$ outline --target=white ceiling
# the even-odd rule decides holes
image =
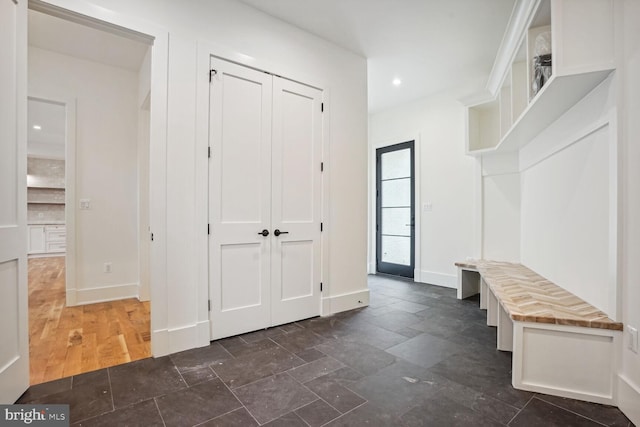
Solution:
[[[484,88],[516,0],[239,0],[246,4],[368,58],[369,111],[374,112],[389,108],[446,90],[455,90],[458,96],[465,96]],[[400,78],[403,82],[398,88],[391,83],[394,78]]]
[[[28,11],[28,41],[30,45],[63,54],[93,61],[134,71],[138,71],[148,48],[147,44],[108,32],[95,29],[90,27],[32,10]]]
[[[484,88],[516,0],[238,0],[248,5],[368,58],[368,88],[370,112],[375,112],[451,89],[457,97],[465,97]],[[135,71],[139,68],[149,45],[134,40],[29,10],[29,43],[34,46]],[[402,84],[397,87],[391,83],[394,78],[402,79]]]

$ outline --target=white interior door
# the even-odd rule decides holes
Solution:
[[[272,326],[320,315],[321,217],[321,119],[321,91],[282,78],[274,77],[273,84],[272,213],[272,227],[274,231],[272,247]],[[277,236],[278,230],[283,233]]]
[[[212,80],[210,87],[210,143],[211,153],[209,178],[210,260],[211,338],[216,339],[266,327],[270,325],[271,182],[271,130],[272,76],[263,73],[213,58],[211,58]],[[259,234],[266,229],[269,235]]]
[[[26,122],[26,68],[23,55],[26,50],[25,30],[26,26],[26,1],[0,0],[0,332],[0,404],[13,403],[29,387],[29,377],[27,263],[26,192],[26,143],[24,139]]]

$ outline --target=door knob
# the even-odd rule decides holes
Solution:
[[[281,231],[278,229],[277,228],[274,232],[274,234],[276,237],[282,234],[287,234],[289,233],[285,231]]]
[[[266,237],[269,235],[269,231],[266,229],[262,230],[264,231],[258,233],[258,234],[263,236]]]

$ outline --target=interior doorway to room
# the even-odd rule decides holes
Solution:
[[[403,143],[376,149],[376,270],[380,273],[413,278],[415,265],[415,183],[414,140]]]
[[[123,28],[112,33],[107,25],[53,8],[42,9],[36,1],[29,12],[28,141],[27,201],[30,364],[30,383],[35,384],[132,361],[151,356],[149,284],[149,119],[151,39],[142,41],[138,32],[130,38]]]

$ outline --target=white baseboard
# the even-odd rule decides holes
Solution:
[[[375,262],[368,264],[368,274],[376,274],[376,266]]]
[[[457,287],[457,276],[455,275],[438,273],[422,270],[419,275],[415,280],[417,282],[429,284],[444,287],[456,289]]]
[[[369,304],[369,289],[328,297],[322,299],[322,315],[325,316],[353,309],[368,306]]]
[[[65,257],[67,253],[63,252],[54,252],[50,253],[34,253],[28,254],[28,259],[34,258],[38,258],[59,257]]]
[[[635,385],[623,375],[618,375],[618,408],[631,420],[634,425],[640,426],[640,405],[638,404],[640,401],[640,385]]]
[[[74,289],[67,290],[67,294],[72,293],[72,295],[67,295],[67,302],[75,300],[75,305],[83,305],[132,298],[138,298],[138,283],[129,283],[131,284],[126,284],[93,288],[81,289]]]
[[[153,357],[159,357],[175,353],[194,348],[203,347],[209,345],[210,341],[210,335],[209,320],[181,327],[157,330],[153,331],[151,340]]]
[[[209,345],[211,341],[211,329],[210,322],[207,318],[207,320],[198,322],[196,325],[198,332],[197,344],[199,348],[200,347]]]
[[[137,294],[140,301],[150,301],[150,288],[148,282],[146,285],[141,283],[139,284],[138,285],[138,292]]]
[[[153,357],[160,357],[165,356],[171,353],[169,350],[169,334],[167,329],[162,329],[160,330],[153,330],[151,337],[151,352]]]

